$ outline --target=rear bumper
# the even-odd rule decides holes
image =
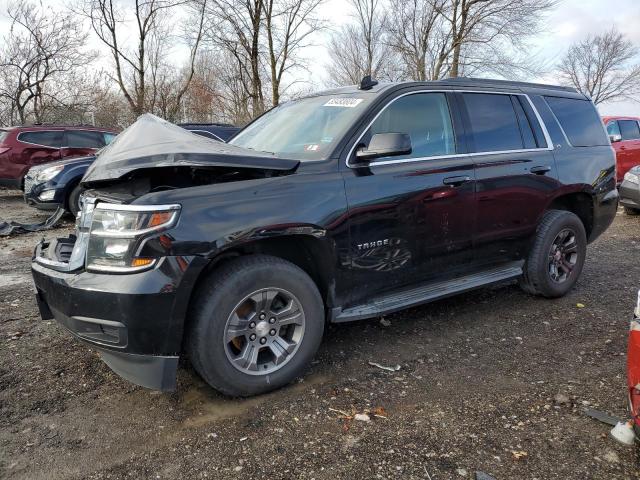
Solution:
[[[71,272],[57,271],[33,261],[32,272],[37,292],[37,301],[43,318],[53,318],[78,339],[97,349],[103,361],[125,379],[148,388],[163,390],[175,390],[178,360],[181,348],[185,317],[190,294],[198,272],[201,259],[190,257],[165,257],[156,268],[145,272],[123,275],[90,273],[85,271]]]

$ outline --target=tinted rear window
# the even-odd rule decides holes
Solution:
[[[18,135],[18,140],[21,142],[51,147],[60,148],[62,141],[62,131],[37,131],[35,132],[23,132]]]
[[[77,130],[69,130],[67,133],[67,146],[70,148],[100,148],[105,146],[105,140],[102,132]]]
[[[472,134],[476,152],[505,151],[523,149],[523,142],[517,117],[510,96],[502,94],[485,94],[465,93],[463,96],[471,124]]]
[[[545,97],[546,101],[558,120],[568,139],[572,146],[579,147],[584,147],[602,145],[609,145],[608,139],[602,126],[601,120],[594,106],[590,101],[578,99],[555,97]]]
[[[620,130],[621,135],[623,140],[627,140],[640,139],[640,128],[637,121],[631,120],[619,120],[618,122]]]

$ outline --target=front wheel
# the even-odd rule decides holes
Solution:
[[[67,201],[67,209],[75,218],[79,211],[80,207],[79,205],[80,197],[83,191],[83,189],[80,185],[76,185],[69,194]]]
[[[253,255],[229,261],[211,274],[196,294],[187,335],[187,350],[193,366],[208,384],[223,393],[232,396],[249,396],[273,390],[287,384],[300,375],[310,362],[321,341],[324,328],[324,309],[322,299],[314,282],[304,271],[291,263],[278,258],[261,255]]]
[[[585,229],[581,219],[571,212],[558,210],[549,210],[544,214],[536,232],[535,238],[524,267],[524,273],[519,284],[526,292],[550,298],[563,296],[574,286],[581,273],[585,261],[587,244]]]

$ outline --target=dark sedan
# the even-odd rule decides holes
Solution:
[[[31,168],[24,177],[24,199],[27,204],[42,210],[55,210],[60,206],[75,216],[79,208],[78,204],[81,191],[80,181],[89,167],[94,161],[96,157],[93,155],[85,157],[51,163]],[[238,132],[240,128],[225,124],[192,124],[180,124],[181,127],[191,131],[195,134],[220,141],[226,141]]]

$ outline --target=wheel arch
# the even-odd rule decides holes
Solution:
[[[247,241],[240,244],[229,246],[210,258],[207,264],[200,273],[193,288],[192,297],[197,290],[200,283],[210,274],[223,264],[241,256],[259,254],[272,256],[291,262],[307,273],[317,286],[326,308],[331,308],[335,303],[335,268],[336,254],[332,242],[323,236],[316,236],[309,234],[287,234]]]
[[[563,210],[571,212],[578,216],[583,224],[588,240],[593,232],[594,222],[594,205],[592,195],[584,192],[572,192],[563,194],[553,199],[548,206],[546,210]]]

